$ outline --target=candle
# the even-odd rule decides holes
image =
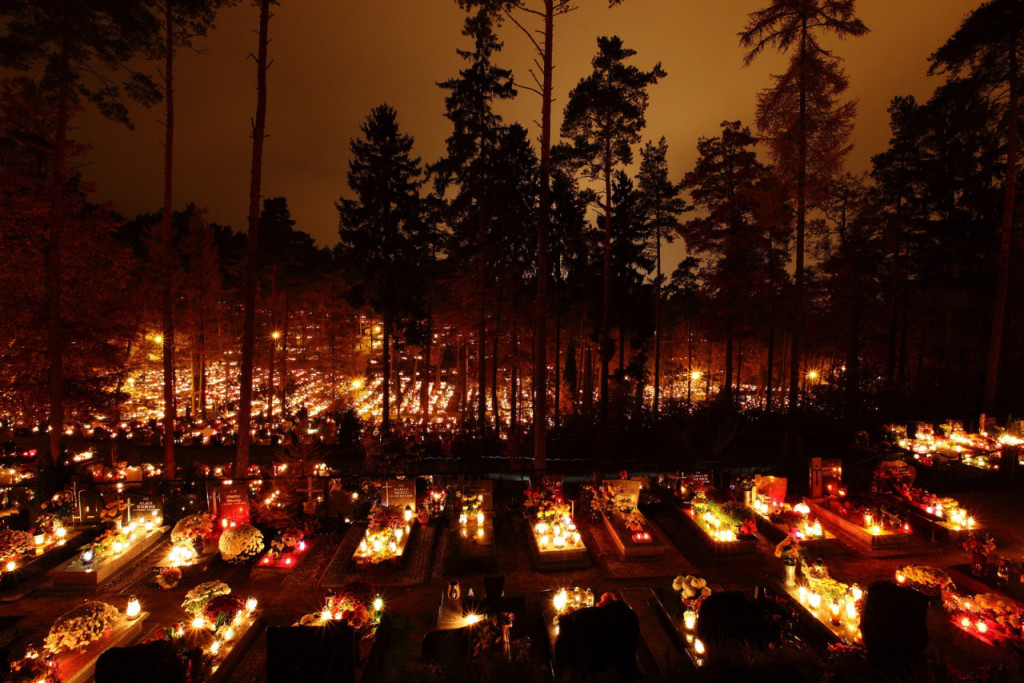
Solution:
[[[129,619],[134,619],[138,617],[141,611],[141,606],[139,601],[136,596],[133,595],[129,597],[125,613]]]

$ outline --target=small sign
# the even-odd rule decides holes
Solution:
[[[127,498],[127,522],[130,523],[144,524],[148,522],[161,523],[163,518],[163,500],[161,496],[150,496],[132,493]]]
[[[712,474],[709,472],[696,472],[690,475],[690,480],[695,484],[711,485],[712,481]]]
[[[464,499],[468,499],[479,496],[482,496],[481,510],[485,512],[493,512],[493,480],[474,480],[461,483],[459,488]]]
[[[386,506],[391,506],[403,511],[408,507],[415,511],[416,509],[416,482],[414,478],[409,480],[387,480],[384,485],[382,492],[382,504]]]
[[[248,524],[250,520],[250,515],[248,493],[248,487],[242,484],[216,485],[214,492],[214,497],[217,515],[235,524]]]

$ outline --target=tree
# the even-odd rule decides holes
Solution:
[[[263,149],[265,135],[267,100],[267,85],[270,0],[258,0],[259,13],[258,49],[256,58],[257,72],[257,102],[251,137],[253,141],[250,178],[247,243],[243,290],[243,325],[240,376],[240,397],[238,415],[238,437],[235,468],[235,476],[242,477],[248,473],[252,402],[253,367],[254,361],[256,299],[258,258],[258,245]]]
[[[831,34],[841,38],[864,35],[869,30],[854,14],[855,0],[772,0],[768,7],[750,14],[748,23],[740,34],[740,45],[748,50],[743,61],[747,66],[766,48],[773,47],[779,51],[792,53],[787,71],[774,77],[775,85],[758,95],[756,123],[767,139],[778,170],[795,186],[796,218],[794,317],[791,350],[789,405],[791,411],[796,410],[800,370],[800,338],[803,325],[804,262],[807,204],[820,194],[841,167],[843,158],[849,150],[848,142],[855,113],[855,102],[838,103],[849,83],[838,58],[819,43],[821,34]]]
[[[539,0],[542,9],[538,9],[528,0],[457,0],[461,6],[487,5],[501,10],[525,35],[533,48],[541,70],[541,78],[533,73],[533,79],[540,87],[540,91],[530,88],[541,96],[540,172],[539,177],[539,208],[537,218],[537,265],[533,377],[534,401],[534,462],[536,470],[546,469],[546,453],[548,420],[547,371],[547,337],[548,293],[550,274],[549,234],[551,205],[552,143],[551,145],[554,38],[555,18],[566,14],[577,8],[571,0]],[[539,42],[531,30],[518,18],[523,15],[542,21],[543,27],[539,32],[544,38]],[[609,0],[609,7],[620,4],[623,0]]]
[[[644,117],[649,99],[647,89],[666,75],[658,63],[648,72],[624,62],[637,53],[624,47],[619,37],[599,37],[598,54],[592,59],[593,73],[580,81],[570,93],[561,130],[562,135],[570,140],[572,148],[566,152],[590,177],[603,182],[604,250],[601,331],[600,335],[601,381],[599,416],[602,426],[608,423],[608,367],[610,358],[609,323],[611,288],[612,181],[615,168],[632,162],[632,146],[638,142],[646,122]]]
[[[931,57],[930,73],[945,73],[956,79],[962,79],[985,98],[997,103],[1002,112],[1005,153],[1002,211],[997,267],[997,277],[986,366],[982,410],[991,413],[995,405],[1008,294],[1015,208],[1016,177],[1019,140],[1020,53],[1024,48],[1024,7],[1017,0],[990,0],[972,12],[953,35]]]
[[[49,202],[45,220],[45,272],[48,331],[50,458],[56,462],[64,429],[64,359],[65,345],[63,315],[61,235],[67,214],[74,210],[64,205],[64,194],[70,176],[67,161],[70,151],[68,131],[74,110],[83,102],[90,102],[106,117],[130,126],[122,94],[149,106],[159,100],[159,94],[150,78],[128,68],[129,61],[151,41],[157,27],[141,5],[110,0],[99,0],[87,3],[39,3],[34,0],[13,0],[4,4],[0,10],[5,31],[0,37],[0,67],[34,72],[39,86],[53,93],[55,113],[48,173]]]
[[[425,224],[419,190],[423,182],[420,160],[411,156],[413,138],[399,131],[396,111],[384,103],[374,108],[361,126],[362,139],[353,139],[347,181],[355,199],[342,198],[338,201],[340,242],[336,250],[340,263],[370,305],[383,318],[382,333],[383,396],[381,429],[386,435],[390,430],[390,411],[391,345],[399,322],[420,317],[424,287],[420,281],[423,263],[429,252],[429,226]]]
[[[481,434],[486,431],[486,339],[488,264],[488,225],[492,218],[492,208],[486,205],[485,197],[494,181],[493,169],[497,161],[495,154],[501,127],[501,117],[493,111],[493,101],[511,99],[516,95],[510,71],[492,64],[492,56],[502,48],[493,31],[491,10],[484,8],[466,19],[463,34],[473,39],[474,50],[458,50],[458,55],[468,63],[468,67],[460,71],[459,77],[441,83],[440,87],[450,93],[445,97],[446,117],[454,124],[454,131],[446,142],[447,156],[431,167],[437,192],[442,195],[452,182],[458,182],[459,194],[453,201],[454,209],[462,215],[461,223],[466,224],[469,214],[476,236],[475,262],[479,289],[479,314],[477,334],[478,390],[477,423]]]
[[[714,313],[721,320],[725,337],[725,377],[720,396],[724,404],[732,404],[733,345],[737,322],[752,315],[757,295],[764,292],[769,260],[767,244],[757,217],[756,190],[766,171],[753,150],[756,140],[739,121],[722,122],[722,135],[712,138],[701,138],[698,143],[699,157],[693,170],[685,175],[684,182],[691,195],[694,206],[703,214],[686,222],[682,229],[689,252],[704,256],[703,279],[715,302]]]
[[[163,174],[162,246],[164,257],[162,287],[162,338],[163,374],[165,475],[169,480],[175,478],[174,438],[176,414],[174,381],[175,363],[174,359],[175,341],[171,273],[171,216],[173,209],[174,90],[173,85],[174,59],[177,46],[191,47],[193,37],[204,36],[212,25],[217,8],[231,0],[151,0],[146,4],[157,20],[163,23],[163,40],[151,48],[154,58],[163,58],[164,63],[162,76],[165,111],[164,161]]]
[[[641,164],[638,176],[638,188],[640,195],[640,208],[647,231],[653,238],[655,273],[654,283],[655,297],[654,322],[654,392],[652,408],[655,415],[659,414],[661,369],[661,292],[664,279],[661,268],[661,247],[663,239],[671,243],[681,227],[678,216],[690,208],[681,196],[682,184],[669,181],[667,156],[668,148],[665,138],[661,137],[657,144],[648,141],[641,154]]]

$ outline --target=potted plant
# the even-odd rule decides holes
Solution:
[[[803,555],[803,549],[799,541],[794,536],[788,536],[776,546],[774,555],[783,561],[785,568],[786,586],[794,586],[796,583],[796,569]]]
[[[970,533],[963,544],[963,548],[972,555],[971,571],[975,576],[983,578],[987,573],[987,558],[989,554],[995,550],[996,546],[994,539],[990,534],[985,534],[984,539],[979,539],[974,533]]]

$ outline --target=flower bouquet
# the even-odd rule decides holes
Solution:
[[[979,539],[974,533],[970,533],[962,545],[963,549],[970,553],[986,557],[997,548],[994,538],[989,534],[985,534],[984,539]]]
[[[109,604],[97,601],[88,601],[63,614],[54,622],[45,639],[44,646],[47,651],[56,654],[66,651],[83,649],[103,636],[116,622],[120,616],[118,610]]]
[[[331,621],[344,621],[354,628],[357,632],[365,630],[375,625],[379,619],[379,615],[384,603],[370,584],[362,581],[354,581],[345,585],[337,594],[328,596],[324,608],[319,612],[308,614],[302,617],[297,625],[321,626]]]
[[[220,594],[207,601],[203,607],[200,614],[207,622],[213,625],[215,630],[225,623],[231,623],[246,608],[243,600],[234,595],[228,594]]]
[[[7,562],[13,561],[22,556],[33,552],[34,548],[34,542],[32,534],[28,532],[8,529],[0,530],[0,569],[3,569]]]
[[[182,603],[182,608],[189,614],[193,616],[197,616],[201,614],[203,610],[210,601],[219,596],[230,594],[232,588],[222,581],[210,581],[198,585],[186,593],[185,599]]]
[[[712,592],[705,579],[689,575],[684,576],[680,575],[675,578],[672,585],[674,590],[680,592],[680,597],[682,602],[688,611],[698,612],[701,604]]]
[[[229,563],[241,563],[255,558],[264,549],[263,535],[259,530],[249,524],[242,524],[225,530],[220,537],[218,544],[222,558]]]
[[[177,567],[165,567],[159,570],[156,580],[157,585],[163,590],[170,590],[176,588],[182,577],[182,570]]]
[[[775,557],[782,559],[783,563],[788,566],[797,566],[804,557],[805,553],[799,541],[792,536],[786,536],[776,547],[774,553]]]
[[[182,547],[191,547],[197,554],[201,552],[207,542],[214,538],[214,517],[207,513],[198,513],[181,518],[171,530],[171,539],[172,545]]]
[[[927,566],[907,565],[897,569],[895,575],[898,584],[907,584],[923,593],[936,597],[946,590],[955,590],[955,585],[952,579],[946,571],[940,568]]]

